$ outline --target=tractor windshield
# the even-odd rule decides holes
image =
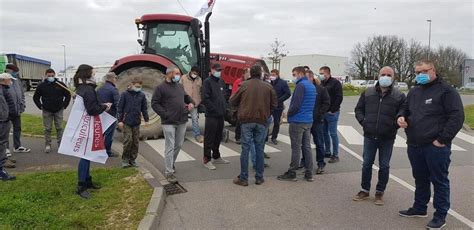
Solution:
[[[198,58],[196,44],[196,38],[193,33],[190,25],[173,23],[159,23],[155,24],[149,24],[147,30],[147,39],[145,53],[152,54],[159,54],[168,58],[178,65],[185,75],[190,71],[191,67],[198,64]]]

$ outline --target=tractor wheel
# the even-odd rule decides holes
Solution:
[[[144,140],[149,139],[156,139],[163,136],[163,132],[161,124],[161,118],[155,113],[151,107],[151,101],[153,93],[156,87],[165,79],[165,75],[159,70],[154,68],[148,67],[134,67],[121,72],[118,76],[118,81],[116,85],[120,93],[124,92],[130,85],[133,78],[138,77],[143,81],[143,91],[142,91],[145,95],[148,103],[149,125],[145,127],[142,120],[142,124],[140,127],[140,139]]]

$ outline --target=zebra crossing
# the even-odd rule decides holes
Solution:
[[[359,131],[352,126],[343,125],[339,125],[338,129],[340,141],[343,139],[350,145],[362,146],[364,137]],[[186,151],[188,149],[182,149],[178,155],[177,162],[183,162],[196,161],[196,159],[200,159],[203,150],[203,144],[196,141],[190,132],[186,136],[186,140],[198,147],[199,150],[193,149],[194,156]],[[278,138],[279,144],[275,145],[265,144],[265,153],[280,153],[285,151],[288,152],[291,144],[290,137],[284,134],[279,134]],[[222,157],[231,157],[240,156],[240,152],[233,149],[237,149],[234,142],[227,143],[221,143],[220,152]],[[157,140],[150,140],[144,141],[164,159],[165,139],[159,139]],[[459,132],[455,139],[457,139],[466,142],[470,145],[474,145],[474,137],[468,134],[461,132]],[[394,145],[395,148],[405,148],[407,147],[405,138],[397,134]],[[466,152],[467,150],[455,144],[452,144],[452,150]],[[235,133],[229,130],[230,136],[234,137]],[[315,144],[311,144],[311,148],[315,148]]]

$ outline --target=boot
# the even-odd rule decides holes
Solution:
[[[94,189],[100,189],[101,187],[95,184],[93,184],[91,175],[90,178],[89,176],[86,180],[87,188]]]
[[[7,158],[7,159],[4,164],[4,167],[7,168],[16,168],[16,167],[15,163],[11,161],[11,160]]]
[[[82,198],[86,199],[90,199],[91,198],[91,194],[87,191],[87,182],[79,182],[77,187],[76,194],[77,194]]]
[[[15,180],[16,178],[17,177],[8,174],[8,172],[6,172],[3,168],[1,169],[0,170],[0,180],[4,181]]]

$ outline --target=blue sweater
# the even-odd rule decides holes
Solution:
[[[317,96],[317,92],[315,87],[305,76],[296,82],[296,86],[293,94],[288,112],[288,123],[304,123],[311,124],[313,121],[313,112]]]

